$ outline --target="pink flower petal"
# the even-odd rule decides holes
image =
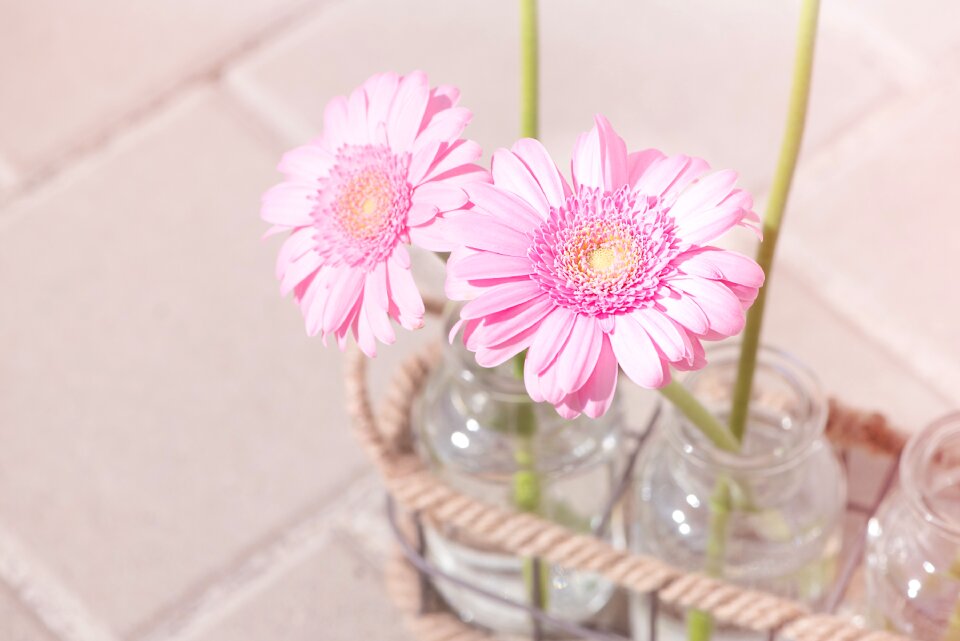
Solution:
[[[335,156],[316,144],[307,144],[289,151],[284,154],[278,166],[279,171],[290,177],[305,181],[314,181],[321,177],[325,177],[335,162]]]
[[[382,309],[377,301],[372,301],[369,293],[365,292],[365,296],[362,308],[363,313],[375,338],[385,344],[394,344],[396,337],[394,330],[391,324],[386,310]]]
[[[726,250],[714,247],[703,247],[679,256],[675,262],[686,274],[716,280],[726,281],[755,289],[761,287],[764,281],[764,273],[758,264],[750,258],[732,250]]]
[[[721,235],[733,227],[742,223],[752,205],[752,197],[747,193],[740,190],[735,190],[732,194],[721,203],[713,207],[686,214],[682,219],[678,219],[678,230],[687,242],[694,245],[708,242]]]
[[[680,173],[666,189],[663,193],[663,198],[668,202],[674,202],[679,195],[684,190],[694,181],[698,179],[708,172],[710,168],[709,164],[705,160],[694,157],[689,157],[686,165]]]
[[[277,185],[268,190],[262,198],[261,218],[267,222],[288,227],[299,227],[313,224],[313,213],[317,206],[317,186],[306,183],[288,181]]]
[[[461,208],[467,204],[468,198],[464,190],[458,187],[438,182],[433,182],[424,184],[414,189],[412,199],[413,204],[427,204],[432,205],[442,211],[449,211]]]
[[[674,323],[661,312],[648,308],[634,311],[631,315],[650,337],[659,351],[671,362],[679,361],[687,356],[687,344],[685,340],[686,332],[681,331]]]
[[[427,140],[424,144],[413,151],[408,171],[408,180],[410,184],[415,186],[419,185],[423,182],[426,175],[435,164],[441,154],[441,150],[445,146],[444,142],[437,140]]]
[[[354,321],[356,328],[356,340],[359,347],[364,354],[371,358],[376,357],[377,351],[376,347],[377,341],[368,316],[366,306],[361,303],[361,308]]]
[[[362,86],[351,92],[348,102],[348,125],[349,136],[351,140],[361,144],[367,144],[371,141],[367,121],[367,96]]]
[[[559,353],[555,364],[558,369],[558,384],[564,392],[570,394],[580,389],[593,372],[596,365],[604,338],[598,323],[595,319],[582,315],[577,316],[566,345]]]
[[[305,253],[296,260],[288,264],[285,270],[280,283],[280,291],[282,296],[285,296],[304,280],[310,276],[320,267],[322,262],[320,257],[316,252],[310,251]]]
[[[395,73],[384,73],[374,75],[363,84],[368,100],[367,116],[368,134],[369,139],[379,144],[386,143],[385,135],[386,129],[386,123],[393,100],[399,85],[400,77]],[[385,139],[380,140],[381,133]]]
[[[523,276],[528,276],[532,269],[530,261],[526,256],[498,256],[485,252],[476,252],[467,250],[456,256],[452,255],[447,263],[447,272],[455,279],[471,280]]]
[[[280,249],[276,263],[276,277],[281,280],[290,264],[298,259],[308,251],[315,248],[314,231],[311,227],[303,227],[293,232],[284,242]]]
[[[386,130],[389,144],[396,153],[409,152],[419,131],[419,127],[424,115],[429,97],[429,86],[427,78],[423,72],[416,71],[404,76],[401,80],[389,113]]]
[[[410,329],[417,329],[423,325],[423,317],[425,310],[423,301],[409,267],[403,267],[392,256],[387,263],[388,283],[390,298],[396,305],[398,313],[397,318],[403,327]]]
[[[691,296],[707,317],[709,321],[710,330],[725,337],[738,334],[743,328],[745,320],[743,308],[738,298],[725,286],[715,281],[693,278],[679,278],[671,280],[671,286],[679,289]]]
[[[413,245],[426,250],[436,252],[449,252],[455,249],[458,245],[457,241],[448,229],[449,215],[442,217],[436,216],[425,224],[409,227],[408,234]]]
[[[471,211],[465,211],[455,217],[446,217],[445,229],[451,240],[477,250],[484,250],[510,256],[526,256],[531,240],[526,234],[491,217],[481,217]],[[482,219],[482,224],[475,224],[478,218]]]
[[[456,87],[449,85],[439,85],[431,90],[427,106],[420,128],[421,132],[430,124],[435,116],[444,112],[456,106],[459,100],[460,92]]]
[[[550,208],[545,195],[540,185],[520,159],[507,149],[500,149],[493,154],[491,162],[491,173],[497,188],[511,193],[517,196],[539,213],[541,220],[547,216]]]
[[[481,346],[477,349],[476,354],[477,363],[483,367],[495,367],[504,363],[529,347],[538,327],[534,325],[504,341],[488,347]]]
[[[532,281],[527,279],[519,281],[509,282],[490,289],[478,298],[467,303],[461,310],[461,318],[468,320],[496,314],[540,295],[541,291],[538,285]]]
[[[486,317],[473,334],[473,341],[467,345],[468,349],[476,350],[483,345],[499,345],[524,332],[529,328],[539,323],[555,306],[546,295],[541,294],[536,297],[492,316]]]
[[[583,186],[598,188],[603,188],[603,166],[600,145],[600,135],[598,130],[596,126],[589,132],[580,134],[575,143],[571,164],[571,171],[575,190],[579,190]]]
[[[337,280],[333,280],[328,299],[323,315],[322,324],[323,332],[328,333],[334,332],[352,320],[350,313],[362,295],[362,286],[364,275],[357,270],[342,269]]]
[[[414,170],[412,164],[409,172],[411,184],[417,185],[425,181],[436,179],[448,172],[456,170],[464,165],[473,163],[481,157],[482,149],[478,143],[468,140],[461,140],[453,143],[444,149],[438,144],[436,154],[430,160],[419,172]]]
[[[656,162],[666,157],[663,153],[656,149],[652,148],[636,152],[629,153],[627,161],[628,171],[628,182],[632,187],[636,187],[641,176]]]
[[[349,129],[348,102],[346,98],[342,96],[336,96],[326,105],[324,113],[324,132],[323,139],[325,143],[329,145],[331,149],[337,149],[345,140]]]
[[[652,163],[638,178],[635,187],[643,193],[650,196],[662,196],[686,169],[690,163],[690,158],[683,155],[664,157]]]
[[[439,213],[437,206],[426,202],[414,202],[407,214],[407,224],[413,226],[424,225],[431,222]]]
[[[709,321],[706,315],[696,302],[680,293],[675,292],[658,300],[659,304],[667,316],[696,335],[704,335],[709,329]]]
[[[577,393],[578,403],[584,413],[591,418],[597,418],[605,414],[611,405],[616,389],[618,374],[618,364],[608,337],[604,334],[601,344],[601,348],[596,365],[591,375]]]
[[[370,305],[383,312],[389,311],[389,297],[387,279],[387,269],[385,263],[378,263],[365,277],[364,287],[365,299],[366,304]]]
[[[472,117],[471,111],[462,107],[446,109],[433,116],[429,124],[417,137],[412,150],[414,154],[433,142],[447,143],[460,137]]]
[[[729,170],[715,172],[699,180],[683,192],[669,211],[681,225],[685,217],[715,207],[731,194],[737,179],[736,172]]]
[[[560,416],[566,420],[572,420],[576,418],[582,413],[577,394],[573,393],[574,394],[568,394],[555,405],[555,409]]]
[[[598,114],[595,118],[595,126],[598,131],[598,139],[600,147],[599,156],[601,160],[601,166],[603,183],[601,186],[607,190],[612,191],[626,184],[628,178],[627,155],[626,145],[621,137],[617,135],[609,121],[603,116]]]
[[[540,328],[529,350],[525,367],[531,369],[533,375],[541,375],[554,362],[558,354],[565,344],[569,336],[575,320],[575,314],[563,308],[558,307],[545,317],[541,323]]]
[[[669,381],[669,370],[662,356],[645,330],[630,315],[616,317],[616,328],[608,336],[615,354],[622,368],[629,378],[639,386],[650,389],[659,388]]]
[[[512,148],[513,153],[524,163],[537,182],[550,207],[561,207],[570,192],[570,188],[546,150],[537,139],[525,138],[517,141]]]
[[[512,228],[522,232],[538,227],[545,220],[530,204],[511,193],[489,184],[482,183],[470,184],[465,188],[470,199],[477,208],[488,214],[500,222],[508,225]]]

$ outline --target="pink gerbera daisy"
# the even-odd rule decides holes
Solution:
[[[377,340],[389,344],[395,339],[390,317],[409,330],[423,326],[424,305],[410,270],[410,257],[404,245],[411,242],[440,250],[449,249],[438,230],[445,213],[465,207],[469,199],[462,188],[463,183],[488,180],[486,171],[472,163],[482,154],[478,144],[459,138],[471,116],[468,110],[457,106],[459,91],[446,85],[431,89],[425,73],[415,72],[402,77],[392,73],[374,75],[348,97],[336,97],[325,107],[323,136],[285,154],[278,168],[288,179],[263,194],[262,218],[273,225],[269,233],[291,231],[280,250],[276,270],[283,296],[292,291],[302,310],[309,335],[334,335],[342,349],[350,332],[366,355],[375,356]]]
[[[524,371],[526,387],[533,400],[552,402],[564,417],[603,415],[611,403],[620,368],[639,386],[657,389],[670,381],[670,366],[690,370],[706,364],[700,339],[718,339],[738,334],[765,275],[756,263],[743,255],[705,244],[736,225],[753,226],[758,220],[749,193],[734,187],[736,174],[730,170],[709,174],[706,161],[685,156],[667,156],[653,149],[628,154],[624,143],[603,116],[597,116],[595,128],[579,137],[572,158],[572,190],[538,140],[524,139],[493,154],[492,183],[466,187],[474,208],[451,216],[445,224],[460,244],[448,261],[447,292],[451,298],[468,301],[461,311],[465,342],[482,366],[495,366],[527,349]]]

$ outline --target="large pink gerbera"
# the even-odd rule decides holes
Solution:
[[[450,250],[439,230],[445,213],[464,207],[469,200],[462,188],[463,183],[488,180],[486,171],[473,163],[482,153],[477,143],[459,138],[471,115],[469,111],[456,105],[459,91],[446,85],[431,89],[425,73],[415,72],[402,77],[391,73],[374,75],[348,97],[336,97],[325,107],[323,136],[285,154],[278,168],[288,179],[264,193],[261,217],[273,225],[269,233],[291,231],[278,253],[277,272],[283,296],[292,291],[301,308],[309,335],[334,335],[342,349],[350,332],[366,355],[375,356],[377,340],[390,344],[395,338],[390,317],[409,330],[422,326],[424,306],[410,270],[410,258],[404,245],[411,242],[437,250]]]
[[[758,221],[749,193],[734,187],[736,174],[728,170],[709,174],[706,161],[685,156],[667,156],[653,149],[628,154],[624,142],[600,115],[593,130],[579,137],[572,158],[572,190],[540,143],[528,138],[495,153],[492,162],[493,183],[466,187],[474,208],[449,217],[447,231],[461,243],[448,260],[447,293],[453,299],[470,301],[461,309],[465,342],[482,366],[494,367],[528,348],[524,370],[527,390],[534,400],[552,402],[564,417],[603,415],[612,401],[620,366],[637,385],[656,389],[670,381],[670,364],[680,369],[695,369],[706,363],[700,339],[718,339],[740,333],[745,321],[744,311],[753,302],[764,277],[759,265],[745,256],[705,244],[736,225],[751,226]]]

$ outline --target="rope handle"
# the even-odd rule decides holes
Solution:
[[[811,613],[805,605],[769,593],[743,588],[703,574],[685,572],[655,558],[621,550],[595,537],[575,532],[537,516],[486,503],[452,489],[430,472],[413,450],[410,414],[414,403],[432,366],[439,360],[439,344],[411,356],[396,372],[379,417],[374,414],[366,382],[367,359],[356,349],[351,349],[346,362],[347,404],[356,436],[382,475],[388,491],[406,511],[461,530],[505,552],[522,557],[538,557],[551,564],[600,575],[619,586],[642,593],[656,591],[662,604],[708,612],[720,623],[758,632],[781,633],[796,641],[903,641],[907,638],[886,632],[862,629],[837,616]],[[905,438],[890,427],[880,414],[862,414],[832,402],[826,434],[840,447],[866,447],[876,452],[894,454],[903,446]],[[409,610],[409,582],[395,580],[408,574],[394,568],[391,581],[398,605],[407,612],[412,631],[425,641],[484,641],[493,637],[473,635],[470,627],[451,616],[421,616]]]

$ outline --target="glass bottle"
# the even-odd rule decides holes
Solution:
[[[949,641],[960,639],[960,414],[953,414],[934,423],[909,441],[900,459],[898,485],[868,524],[866,577],[868,617],[873,626],[898,632],[920,640]]]
[[[483,501],[535,513],[580,532],[592,532],[623,544],[622,524],[612,523],[608,508],[622,465],[618,448],[621,420],[617,402],[604,417],[595,420],[582,416],[572,421],[561,418],[550,404],[531,402],[511,362],[493,369],[481,368],[457,338],[453,345],[445,346],[443,357],[431,374],[415,414],[419,452],[448,485]],[[425,532],[427,558],[441,570],[505,598],[542,607],[550,614],[576,622],[585,622],[603,608],[612,596],[615,586],[597,576],[502,554],[451,528],[435,528],[427,524]],[[524,634],[532,630],[531,619],[526,612],[497,603],[440,579],[434,586],[462,619],[497,631]],[[539,589],[534,590],[534,581],[539,579]]]
[[[719,449],[667,402],[662,417],[637,463],[635,513],[630,530],[635,548],[686,570],[717,574],[738,584],[814,604],[823,597],[834,576],[842,538],[842,522],[846,501],[846,483],[839,461],[823,434],[827,415],[827,403],[809,369],[781,351],[767,347],[759,351],[746,433],[741,451],[733,453]],[[683,383],[721,421],[729,419],[740,347],[728,344],[712,351],[708,366],[687,376]],[[644,640],[649,629],[647,598],[635,597],[632,609],[635,638]],[[682,633],[682,613],[661,610],[659,625]]]

